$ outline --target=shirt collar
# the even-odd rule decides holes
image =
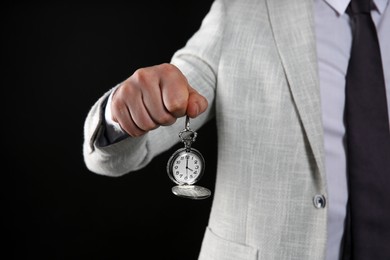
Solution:
[[[344,14],[351,0],[324,0],[340,15]],[[375,6],[377,11],[381,14],[383,13],[389,3],[389,0],[373,0]]]

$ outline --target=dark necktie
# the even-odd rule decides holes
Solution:
[[[376,29],[370,14],[371,6],[371,0],[352,0],[348,10],[352,22],[353,32],[353,39],[350,59],[346,79],[346,102],[345,115],[347,134],[347,150],[349,193],[349,209],[346,233],[345,252],[350,255],[345,259],[362,260],[390,260],[390,135],[386,96],[385,84],[380,51]]]

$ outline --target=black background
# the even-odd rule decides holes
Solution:
[[[196,259],[209,215],[212,199],[196,201],[177,198],[169,191],[173,184],[166,174],[165,167],[170,154],[182,145],[177,146],[155,158],[145,169],[117,178],[102,176],[92,173],[85,167],[82,155],[83,126],[86,115],[93,103],[106,91],[132,74],[137,68],[167,62],[175,51],[184,45],[187,40],[199,27],[203,17],[209,10],[212,0],[161,1],[157,0],[107,4],[51,4],[45,3],[23,4],[2,4],[1,13],[2,64],[1,95],[3,160],[1,188],[2,198],[2,219],[3,255],[9,254],[10,259]],[[195,145],[205,155],[207,168],[201,184],[213,190],[215,177],[216,145],[215,121],[211,121],[198,131],[199,137]]]

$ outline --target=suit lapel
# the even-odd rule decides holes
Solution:
[[[267,0],[267,6],[270,18],[271,25],[275,40],[288,82],[294,100],[302,122],[302,124],[318,167],[319,172],[324,176],[324,160],[323,133],[319,85],[317,65],[316,42],[314,28],[314,22],[312,0],[301,0],[297,1],[285,0]]]

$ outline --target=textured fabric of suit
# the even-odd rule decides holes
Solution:
[[[199,127],[212,117],[216,116],[218,136],[218,153],[217,176],[213,204],[199,259],[203,260],[278,259],[324,259],[326,244],[326,224],[327,208],[316,208],[312,198],[319,193],[327,198],[324,171],[323,139],[312,8],[312,0],[291,1],[285,0],[216,0],[198,32],[189,40],[184,48],[176,52],[171,62],[185,74],[191,85],[208,99],[210,106],[206,113],[191,122],[195,129]],[[176,135],[185,123],[181,120],[169,127],[161,127],[140,138],[128,138],[112,145],[102,146],[98,141],[103,131],[102,104],[107,97],[109,91],[92,107],[85,124],[84,157],[89,168],[100,174],[119,176],[144,167],[153,157],[169,148],[177,142]]]

